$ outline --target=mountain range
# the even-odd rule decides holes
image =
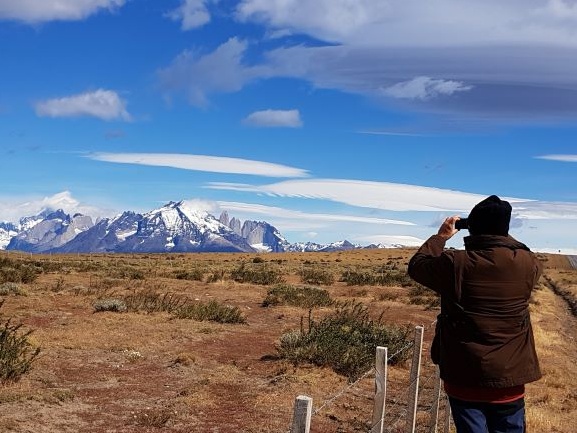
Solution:
[[[170,202],[162,207],[143,214],[126,211],[112,218],[104,218],[95,221],[92,217],[80,214],[69,215],[62,210],[45,210],[38,215],[21,218],[18,224],[0,221],[0,249],[24,251],[34,253],[96,253],[119,252],[126,253],[205,252],[281,252],[338,251],[362,248],[379,248],[383,245],[358,246],[347,241],[337,242],[325,245],[308,242],[290,244],[275,227],[264,221],[241,221],[235,217],[231,218],[225,210],[218,219],[209,213],[195,208],[184,201]]]

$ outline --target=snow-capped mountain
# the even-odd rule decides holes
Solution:
[[[8,222],[0,222],[0,249],[5,249],[9,243],[12,238],[18,234],[18,227],[12,223]]]
[[[78,214],[71,216],[60,210],[47,210],[37,215],[20,219],[18,224],[0,223],[0,249],[17,250],[40,253],[137,252],[322,252],[339,251],[362,248],[381,248],[382,246],[372,245],[368,247],[353,244],[346,240],[325,245],[310,242],[290,244],[275,227],[264,221],[241,221],[235,217],[230,218],[227,212],[223,212],[218,219],[204,210],[198,210],[192,202],[181,201],[169,203],[159,208],[143,214],[126,211],[113,218],[105,218],[93,223],[91,217]]]
[[[234,217],[230,219],[226,211],[220,215],[219,221],[228,227],[247,241],[255,250],[269,252],[284,252],[289,250],[290,244],[275,227],[264,221],[246,221],[241,225],[240,220]]]
[[[51,212],[47,211],[42,213],[34,217],[29,217],[21,219],[18,231],[16,235],[12,237],[6,247],[9,250],[20,250],[30,252],[46,252],[57,249],[73,239],[80,233],[84,232],[93,226],[92,217],[77,214],[72,217],[61,210]]]

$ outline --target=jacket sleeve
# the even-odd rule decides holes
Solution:
[[[450,290],[454,287],[454,269],[452,255],[445,253],[444,248],[446,242],[444,238],[438,235],[433,235],[423,244],[410,260],[408,267],[408,273],[411,278],[417,282],[441,294],[445,291]]]

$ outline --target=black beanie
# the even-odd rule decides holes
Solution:
[[[473,235],[489,234],[507,236],[508,232],[512,208],[509,202],[501,200],[497,195],[491,195],[473,207],[468,217],[468,226],[469,232]]]

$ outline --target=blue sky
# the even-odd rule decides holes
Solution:
[[[346,239],[356,243],[399,243],[417,245],[435,231],[446,215],[466,215],[473,205],[492,193],[511,200],[513,207],[512,235],[536,250],[577,253],[577,2],[566,0],[440,0],[433,3],[422,0],[67,0],[0,0],[0,194],[0,220],[14,221],[48,207],[97,216],[112,216],[124,210],[149,211],[170,201],[189,200],[218,216],[223,209],[241,219],[265,220],[276,226],[290,242],[305,241],[324,243]],[[463,234],[457,235],[450,245],[461,246]]]

